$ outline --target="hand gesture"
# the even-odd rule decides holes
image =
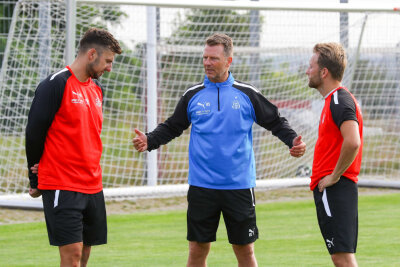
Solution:
[[[303,156],[306,150],[306,144],[300,139],[302,138],[301,136],[297,136],[297,137],[293,139],[293,147],[288,151],[290,151],[290,155],[294,157],[299,157]]]
[[[137,151],[142,152],[146,151],[148,147],[147,140],[147,136],[143,133],[137,129],[135,129],[136,136],[132,141],[134,146]]]

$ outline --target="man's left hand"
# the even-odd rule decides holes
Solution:
[[[306,150],[306,144],[300,139],[302,138],[301,136],[297,136],[297,137],[293,139],[293,147],[289,150],[291,155],[291,156],[295,157],[299,157],[303,156]]]

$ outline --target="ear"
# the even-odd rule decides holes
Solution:
[[[230,66],[233,60],[234,59],[230,56],[229,58],[228,56],[227,63],[228,61],[228,66]]]
[[[95,48],[90,48],[87,52],[87,57],[89,61],[93,61],[95,60],[97,56],[97,52]]]
[[[322,78],[326,78],[329,72],[330,71],[326,68],[323,68],[321,71],[321,76]]]

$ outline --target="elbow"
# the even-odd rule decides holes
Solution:
[[[356,144],[353,146],[353,148],[356,154],[357,153],[358,153],[361,146],[361,143],[360,142]]]
[[[358,151],[361,146],[361,140],[359,136],[357,136],[357,137],[354,141],[354,145],[353,143],[354,148]]]
[[[352,140],[350,142],[349,141],[347,145],[349,149],[355,152],[358,152],[361,146],[361,141],[358,137],[358,139]]]

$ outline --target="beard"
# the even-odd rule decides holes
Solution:
[[[88,76],[92,78],[93,79],[99,79],[103,73],[104,72],[97,72],[95,69],[98,64],[98,57],[95,61],[87,65],[87,68],[86,68]]]
[[[316,77],[309,78],[309,82],[308,85],[311,89],[312,88],[318,89],[321,84],[322,84],[322,79],[318,76],[314,76]]]

